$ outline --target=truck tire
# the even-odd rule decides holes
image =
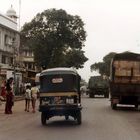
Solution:
[[[114,110],[118,109],[117,108],[117,104],[115,104],[111,102],[111,108]]]
[[[94,98],[96,96],[92,93],[90,93],[89,96],[90,98]]]
[[[137,103],[136,105],[135,103],[135,107],[137,110],[139,105]]]
[[[109,98],[109,93],[107,93],[105,94],[104,95],[105,98]]]
[[[65,120],[69,120],[69,116],[67,114],[65,117]]]
[[[43,111],[41,114],[41,121],[42,125],[46,125],[46,120],[47,118],[45,113]]]

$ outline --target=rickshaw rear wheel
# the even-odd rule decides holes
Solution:
[[[41,121],[42,125],[46,125],[46,120],[47,118],[45,113],[43,112],[42,111],[41,117]]]
[[[81,112],[80,110],[77,114],[77,123],[79,126],[82,122],[82,119]]]
[[[65,117],[65,120],[69,120],[69,116],[67,114]]]

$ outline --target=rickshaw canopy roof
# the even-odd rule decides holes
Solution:
[[[75,69],[71,68],[60,67],[58,68],[54,68],[43,70],[40,75],[41,76],[49,75],[62,74],[67,74],[78,75],[77,71]]]

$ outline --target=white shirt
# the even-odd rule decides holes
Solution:
[[[31,99],[31,90],[30,89],[26,89],[25,94],[25,99]]]

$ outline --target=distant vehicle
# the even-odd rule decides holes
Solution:
[[[136,109],[140,103],[140,54],[139,54],[127,52],[126,53],[122,53],[118,54],[115,55],[112,61],[111,68],[110,85],[111,103],[111,105],[112,109],[116,109],[118,103],[119,104],[124,104],[135,105]]]
[[[104,95],[105,98],[108,98],[109,96],[109,84],[107,79],[105,79],[101,76],[94,76],[90,77],[88,85],[88,93],[90,98],[94,98],[96,94],[97,95]]]
[[[36,85],[38,88],[39,90],[40,88],[40,73],[37,73],[35,77],[35,81]]]
[[[65,119],[68,120],[70,116],[74,118],[75,121],[76,119],[77,124],[81,124],[81,108],[82,110],[81,103],[80,84],[80,79],[81,79],[79,75],[74,69],[70,68],[51,68],[53,69],[48,69],[41,72],[40,77],[40,100],[39,111],[42,112],[41,117],[42,126],[43,125],[45,125],[47,120],[52,117],[55,116],[65,116]]]
[[[80,87],[81,95],[87,94],[86,93],[87,87],[86,86],[82,86]]]

